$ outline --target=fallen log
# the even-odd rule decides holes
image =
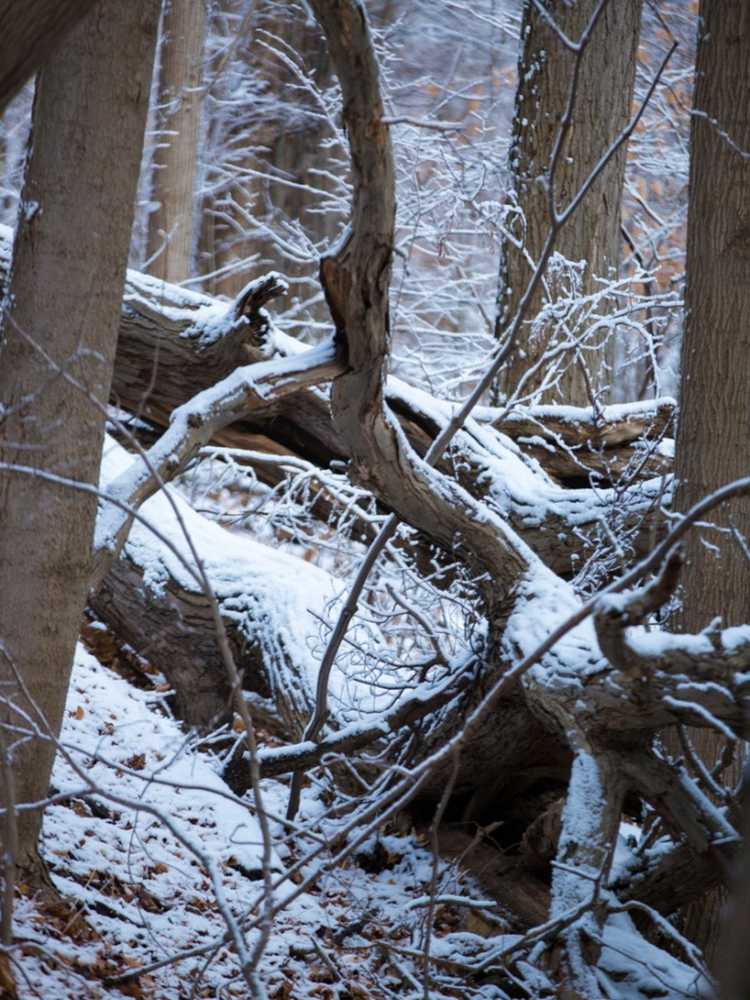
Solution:
[[[308,608],[322,615],[325,603],[334,594],[335,582],[324,572],[292,557],[230,532],[196,514],[180,496],[163,491],[143,504],[140,520],[135,523],[119,556],[90,600],[92,609],[115,633],[162,671],[175,692],[175,713],[188,724],[206,729],[231,721],[231,688],[215,632],[210,602],[194,569],[196,553],[214,591],[245,689],[266,707],[266,715],[276,715],[279,730],[287,739],[300,734],[311,709],[316,662],[307,644],[313,620]],[[103,479],[113,479],[131,464],[131,457],[111,441],[105,453]],[[157,530],[155,535],[147,525],[150,521]]]
[[[92,587],[96,589],[126,539],[131,521],[131,512],[178,474],[208,441],[237,415],[261,405],[270,398],[298,392],[301,387],[315,384],[342,370],[332,345],[324,345],[291,359],[280,359],[241,367],[173,412],[167,430],[146,453],[131,460],[119,475],[107,483],[109,502],[101,507],[96,527]]]
[[[673,416],[674,401],[667,399],[601,409],[547,406],[516,408],[508,413],[482,406],[436,468],[457,480],[470,494],[494,507],[555,572],[568,576],[579,570],[595,545],[591,534],[617,517],[620,530],[632,534],[635,554],[648,550],[661,528],[660,504],[670,496],[663,478],[672,462],[659,446]],[[119,333],[112,392],[113,402],[133,414],[166,427],[173,412],[238,369],[279,354],[298,354],[302,346],[275,331],[265,305],[285,290],[283,279],[273,273],[248,285],[234,302],[223,302],[130,270],[127,276]],[[297,456],[325,468],[333,459],[349,460],[351,451],[333,420],[327,391],[301,388],[292,395],[282,394],[214,429],[212,442],[236,448]],[[450,418],[452,407],[394,378],[386,380],[385,399],[417,455],[422,455]],[[10,256],[10,229],[0,228],[0,281],[7,272]],[[279,472],[262,461],[253,466],[261,482],[276,486]],[[606,485],[629,469],[638,490],[611,489]],[[322,500],[315,512],[329,517],[332,507]],[[596,488],[580,487],[589,479]]]

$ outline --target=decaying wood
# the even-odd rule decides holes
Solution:
[[[131,519],[130,513],[179,472],[218,431],[233,421],[236,417],[266,403],[273,396],[280,396],[329,379],[343,367],[331,345],[307,351],[293,359],[255,363],[238,369],[210,389],[200,393],[187,404],[173,411],[168,428],[147,453],[133,460],[129,468],[107,486],[107,493],[113,502],[106,504],[98,520],[94,551],[95,563],[91,587],[97,587],[126,539]]]
[[[629,870],[626,877],[622,877],[612,884],[613,891],[624,901],[631,900],[641,902],[666,916],[676,913],[683,906],[702,897],[705,893],[726,880],[731,868],[734,852],[731,845],[723,847],[720,851],[695,852],[689,845],[681,844],[666,852],[659,851],[654,861],[645,855],[641,869]]]
[[[601,949],[601,936],[607,917],[607,902],[603,891],[607,883],[615,848],[625,791],[619,756],[615,751],[592,747],[580,730],[571,737],[571,742],[580,741],[572,767],[569,787],[562,813],[562,822],[553,873],[549,915],[551,919],[564,919],[570,912],[580,909],[584,911],[564,929],[562,936],[564,947],[553,951],[552,963],[555,970],[574,996],[594,997],[598,988],[595,970]]]
[[[263,307],[286,290],[284,280],[272,273],[247,285],[234,302],[223,302],[190,292],[130,270],[127,276],[118,339],[112,395],[113,401],[135,414],[164,425],[173,411],[241,366],[269,359],[273,351],[271,319]]]
[[[434,469],[423,458],[451,421],[451,406],[385,376],[389,345],[387,294],[394,221],[393,167],[375,63],[362,8],[353,0],[312,0],[342,85],[345,119],[352,149],[354,196],[350,236],[321,266],[321,277],[336,328],[335,350],[302,351],[275,334],[263,306],[283,287],[276,275],[255,283],[230,305],[130,273],[120,324],[115,397],[124,408],[167,428],[145,456],[110,480],[106,491],[125,507],[142,505],[160,527],[176,520],[167,497],[151,495],[209,440],[300,455],[323,467],[333,458],[348,459],[351,477],[429,541],[454,554],[476,574],[489,632],[485,644],[438,685],[424,684],[385,714],[348,727],[334,717],[319,740],[299,737],[313,708],[310,678],[272,596],[259,582],[267,568],[258,553],[223,560],[220,579],[210,564],[222,529],[192,521],[194,548],[170,535],[180,558],[123,513],[102,504],[100,585],[91,598],[96,613],[162,671],[174,688],[176,712],[189,724],[203,727],[231,721],[231,685],[215,641],[210,601],[179,561],[201,560],[212,582],[254,716],[291,742],[259,754],[263,777],[300,773],[399,736],[404,768],[424,766],[454,739],[461,755],[454,790],[467,822],[513,821],[521,846],[511,861],[499,861],[478,844],[479,865],[492,864],[495,890],[521,928],[580,911],[564,928],[560,974],[586,989],[607,913],[603,898],[625,794],[631,791],[653,806],[674,838],[673,849],[645,868],[626,893],[661,910],[685,901],[684,872],[694,863],[700,885],[719,879],[733,827],[696,794],[696,786],[648,748],[653,729],[680,721],[748,736],[742,669],[750,665],[750,631],[649,638],[647,619],[670,597],[677,576],[674,558],[650,585],[585,606],[557,573],[570,573],[572,555],[584,551],[576,530],[598,524],[623,506],[623,494],[590,489],[591,469],[607,483],[632,462],[634,481],[665,473],[670,461],[656,448],[673,417],[672,402],[600,410],[553,407],[475,411]],[[499,686],[538,643],[528,632],[532,620],[547,639],[567,615],[577,616],[576,634],[551,648],[498,695]],[[445,759],[428,775],[420,773],[420,795],[431,804],[444,792]],[[663,500],[663,481],[632,492],[637,518]],[[466,849],[460,844],[442,844],[446,856]],[[531,794],[540,775],[549,783],[539,795]],[[239,753],[235,786],[244,785]],[[330,394],[311,387],[332,380]],[[583,972],[569,972],[578,956]]]
[[[383,363],[388,354],[388,284],[394,221],[394,180],[389,138],[383,123],[377,69],[361,7],[350,0],[313,0],[313,8],[325,33],[342,89],[345,121],[351,148],[354,190],[350,233],[334,254],[321,263],[321,280],[349,369],[334,380],[330,401],[335,425],[347,442],[352,479],[370,489],[401,518],[444,546],[450,543],[472,569],[486,572],[488,585],[481,589],[491,637],[485,671],[492,679],[503,674],[492,638],[513,626],[521,633],[527,629],[535,600],[579,609],[569,621],[582,623],[583,609],[559,581],[541,567],[504,520],[492,517],[489,509],[418,458],[394,424],[385,401]],[[588,647],[590,662],[598,654],[593,626],[565,650],[554,653],[563,673],[570,672],[569,685],[555,684],[543,659],[537,671],[527,670],[523,688],[529,706],[562,731],[575,755],[562,821],[553,879],[551,917],[565,923],[564,952],[557,967],[576,995],[594,996],[598,983],[594,972],[608,908],[602,893],[613,855],[623,802],[629,784],[655,805],[694,849],[705,851],[725,828],[666,764],[639,748],[637,735],[616,745],[610,735],[602,742],[593,737],[597,683],[586,689],[582,681],[593,674],[579,649]],[[497,697],[487,697],[486,710],[470,709],[465,738],[473,740],[484,719],[497,718]],[[454,733],[434,762],[451,760],[452,774],[460,774],[461,738]],[[629,714],[636,715],[638,698],[632,697]],[[502,748],[497,746],[496,759],[503,760]],[[673,780],[665,784],[663,767]],[[529,667],[539,654],[530,653]]]
[[[245,689],[253,696],[251,703],[260,722],[298,739],[312,703],[310,684],[304,650],[304,622],[296,619],[306,614],[307,600],[294,601],[292,596],[305,586],[311,602],[331,587],[325,573],[242,537],[232,538],[226,530],[194,514],[182,498],[161,493],[142,506],[143,523],[136,521],[122,550],[97,589],[90,593],[90,605],[98,617],[164,674],[174,690],[176,713],[190,725],[207,728],[231,721],[231,686],[217,642],[211,607],[198,573],[191,569],[200,561],[213,589]],[[267,570],[272,558],[277,575],[269,580]],[[150,521],[161,531],[157,536],[146,526]],[[176,518],[180,517],[190,538],[189,542]]]
[[[296,343],[275,333],[266,306],[285,291],[284,279],[273,272],[247,285],[233,302],[218,300],[129,270],[120,320],[112,395],[113,403],[160,426],[166,425],[172,412],[240,367],[294,350]],[[553,481],[575,486],[586,485],[593,475],[597,486],[605,487],[628,468],[637,482],[670,472],[672,460],[652,446],[671,431],[675,403],[671,398],[602,408],[559,406],[515,407],[509,411],[480,406],[473,415],[479,425],[490,426],[517,444],[522,453],[536,459]],[[216,442],[251,449],[254,436],[263,435],[277,449],[284,448],[319,465],[349,457],[346,442],[332,421],[327,393],[302,391],[291,400],[269,400],[266,406],[219,432]],[[391,377],[385,381],[385,397],[415,450],[423,455],[435,434],[425,409],[446,419],[447,406]],[[7,279],[12,241],[12,230],[0,226],[0,285]],[[414,407],[420,398],[426,405]]]
[[[592,548],[591,533],[618,516],[624,529],[635,529],[633,540],[636,553],[645,552],[661,529],[660,503],[668,497],[662,479],[653,479],[637,491],[609,490],[605,484],[627,467],[638,481],[665,473],[671,462],[654,447],[672,419],[673,402],[667,399],[653,403],[614,407],[595,413],[590,408],[544,407],[517,409],[507,413],[482,407],[438,465],[439,472],[457,479],[466,492],[495,508],[554,571],[569,575],[580,568]],[[112,399],[128,411],[165,426],[173,412],[241,367],[269,359],[280,345],[283,353],[297,346],[273,334],[264,305],[284,290],[283,280],[272,274],[249,285],[234,303],[223,303],[129,271],[119,333]],[[332,417],[327,393],[295,390],[293,394],[277,392],[214,428],[211,438],[216,444],[295,455],[325,467],[332,459],[350,459],[350,449]],[[392,378],[385,381],[385,400],[417,455],[422,455],[450,418],[451,407]],[[511,468],[498,484],[497,461],[527,467],[539,480],[532,492],[518,490]],[[260,461],[254,467],[261,482],[277,485],[278,469]],[[323,497],[314,512],[328,517],[332,509]],[[7,267],[7,246],[0,241],[0,268]],[[595,490],[580,484],[593,475],[597,477]],[[576,484],[577,488],[563,488],[556,479]],[[386,508],[395,509],[380,495]]]
[[[562,482],[585,483],[594,478],[601,485],[617,480],[629,471],[636,480],[669,473],[672,466],[671,458],[652,447],[648,447],[648,442],[658,442],[672,434],[675,414],[675,401],[669,397],[630,404],[599,407],[547,406],[543,405],[512,408],[508,414],[499,415],[491,408],[481,409],[475,415],[479,421],[486,421],[516,442],[524,452],[535,458],[552,477]]]
[[[636,491],[614,491],[600,483],[595,491],[589,487],[565,488],[546,476],[545,461],[536,467],[534,458],[550,459],[546,464],[566,469],[569,479],[582,483],[588,462],[611,476],[629,464],[639,471],[638,479],[664,472],[669,462],[650,443],[652,434],[658,438],[673,413],[670,400],[655,407],[637,407],[632,415],[623,419],[617,407],[612,423],[612,449],[607,444],[607,412],[596,436],[589,412],[580,410],[581,433],[576,442],[576,421],[568,423],[542,412],[537,430],[548,443],[543,447],[524,443],[529,421],[536,423],[536,416],[513,414],[496,422],[497,431],[489,418],[470,422],[438,466],[438,471],[457,479],[467,492],[494,505],[550,567],[567,575],[579,568],[592,544],[587,539],[593,529],[617,516],[625,528],[637,528],[634,542],[637,553],[647,550],[661,526],[660,503],[669,496],[662,479],[652,479]],[[289,397],[280,396],[212,435],[214,442],[234,448],[265,450],[299,457],[324,467],[331,461],[350,458],[348,447],[333,422],[326,393],[300,391]],[[423,457],[435,437],[450,419],[450,407],[391,378],[385,388],[386,400],[416,454]],[[278,468],[249,460],[260,480],[272,486],[279,482]],[[163,423],[165,403],[152,398],[140,410],[145,416]],[[532,492],[519,490],[510,465],[539,480]],[[199,381],[192,386],[207,389],[206,368],[198,366]],[[498,460],[505,464],[503,482],[497,483]],[[118,381],[118,399],[125,404],[123,393],[131,390]],[[520,429],[518,446],[505,434]],[[147,384],[144,369],[142,393]],[[131,394],[129,406],[137,404]],[[551,421],[547,432],[543,420]],[[329,505],[320,509],[327,514]]]
[[[115,563],[91,601],[92,610],[123,640],[129,643],[163,673],[174,691],[174,711],[187,725],[209,730],[231,721],[231,688],[217,644],[210,604],[199,587],[189,588],[174,579],[168,580],[160,592],[154,592],[144,579],[145,569],[127,552]],[[260,621],[255,619],[252,607],[239,614],[230,599],[220,604],[231,647],[244,679],[244,689],[250,693],[250,707],[259,725],[286,737],[300,732],[311,707],[310,692],[298,677],[295,686],[281,686],[277,678],[295,673],[291,651],[278,639],[272,651],[261,643],[262,612],[258,607]]]
[[[482,838],[481,831],[474,832],[469,825],[454,826],[447,825],[439,830],[438,841],[440,856],[445,860],[454,861],[475,879],[485,897],[496,900],[498,905],[496,916],[510,928],[523,931],[546,921],[549,904],[549,889],[543,880],[524,870],[517,857],[503,854]]]
[[[620,686],[615,676],[624,681],[638,700],[641,713],[641,726],[654,728],[680,721],[743,738],[749,730],[747,703],[750,696],[750,681],[746,672],[750,662],[750,627],[738,627],[722,630],[718,628],[695,635],[650,632],[639,624],[666,603],[676,587],[682,562],[680,550],[673,550],[657,577],[649,584],[630,593],[602,599],[594,619],[598,645],[614,670],[609,678],[612,692]],[[616,709],[605,695],[597,703],[598,725],[613,731],[633,730],[634,719],[628,713]],[[607,685],[600,677],[591,688],[602,693]]]

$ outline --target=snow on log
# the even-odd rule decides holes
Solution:
[[[168,428],[147,453],[133,459],[120,475],[108,483],[110,502],[104,505],[97,520],[94,554],[95,563],[92,586],[96,588],[126,538],[130,523],[130,512],[181,471],[215,433],[241,414],[252,410],[273,398],[298,392],[301,387],[313,385],[341,370],[333,345],[322,345],[289,358],[255,363],[237,369],[213,386],[198,394],[187,403],[173,411]]]
[[[664,399],[594,409],[563,406],[514,407],[510,412],[480,406],[437,469],[458,480],[467,492],[495,507],[551,568],[568,576],[581,566],[591,548],[590,532],[610,523],[616,509],[624,530],[633,532],[634,551],[643,553],[652,543],[661,525],[660,503],[670,501],[670,484],[663,477],[671,468],[670,441],[662,440],[674,413],[674,400]],[[264,305],[284,291],[284,280],[273,273],[250,284],[233,303],[222,301],[128,270],[118,341],[112,399],[125,409],[164,427],[173,411],[232,374],[238,367],[305,350],[299,343],[275,331]],[[332,418],[327,392],[300,388],[293,395],[279,394],[214,431],[213,442],[243,449],[293,454],[319,465],[350,457],[350,449]],[[391,376],[385,382],[385,400],[416,453],[423,456],[436,434],[450,418],[452,406]],[[7,272],[10,256],[10,230],[0,226],[0,278]],[[636,486],[628,490],[608,488],[607,484],[628,469]],[[261,481],[276,486],[278,469],[260,463],[255,471]],[[595,489],[585,486],[592,474],[596,477]]]
[[[197,556],[213,588],[246,689],[276,712],[282,730],[289,735],[299,734],[311,710],[317,660],[309,646],[317,633],[317,620],[336,591],[336,582],[323,571],[289,555],[230,532],[195,513],[176,492],[161,492],[143,504],[141,515],[147,523],[136,521],[118,559],[91,600],[94,611],[112,630],[160,669],[175,689],[176,714],[189,724],[206,727],[231,719],[231,688],[219,650],[210,605],[194,570]],[[102,471],[103,488],[130,466],[133,458],[110,439],[106,447]],[[158,535],[146,525],[152,523]]]

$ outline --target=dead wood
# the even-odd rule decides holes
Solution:
[[[305,640],[308,607],[320,609],[333,588],[326,573],[242,536],[232,537],[229,532],[192,511],[182,497],[161,492],[142,505],[142,521],[136,521],[120,554],[89,599],[97,616],[164,674],[174,690],[175,712],[190,725],[207,728],[231,721],[231,686],[217,640],[210,602],[196,566],[200,564],[213,589],[245,689],[251,695],[251,708],[261,724],[298,739],[312,704],[310,681],[312,664]],[[129,457],[112,442],[106,452],[105,473],[116,480],[119,467],[131,465]]]
[[[656,447],[673,417],[672,400],[602,409],[545,406],[517,408],[508,413],[483,406],[436,467],[444,475],[457,480],[467,493],[497,509],[552,570],[567,576],[576,571],[593,548],[592,531],[618,517],[624,530],[631,531],[636,555],[648,550],[661,528],[660,503],[669,497],[660,478],[672,464]],[[130,270],[128,275],[118,338],[112,398],[121,407],[164,428],[173,411],[224,380],[237,369],[300,348],[274,332],[265,305],[284,291],[283,279],[273,273],[249,284],[234,302],[221,302]],[[207,438],[219,445],[297,456],[325,468],[333,459],[351,459],[351,448],[332,415],[328,392],[297,387],[262,399],[213,427]],[[450,418],[451,407],[390,377],[384,385],[384,400],[417,456],[422,456]],[[251,464],[262,483],[277,485],[280,470],[260,460]],[[613,491],[607,486],[628,468],[638,491]],[[0,275],[8,272],[9,230],[0,233]],[[531,494],[518,488],[513,470],[538,481]],[[326,519],[334,512],[325,496],[318,496],[313,513]],[[387,510],[396,509],[382,494],[378,497]],[[366,524],[361,524],[361,539],[370,539]]]

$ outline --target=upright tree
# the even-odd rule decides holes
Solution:
[[[525,0],[522,23],[522,43],[510,159],[512,193],[505,222],[511,236],[504,242],[498,291],[497,332],[500,337],[513,320],[550,228],[547,188],[543,181],[556,145],[561,120],[568,104],[577,55],[573,48],[597,8],[599,0]],[[556,184],[558,208],[566,205],[628,122],[631,108],[642,4],[642,0],[619,0],[607,3],[581,59],[574,99],[572,125],[559,162]],[[620,252],[620,214],[627,148],[623,145],[598,177],[580,209],[560,234],[555,249],[570,261],[586,261],[581,291],[594,291],[598,278],[607,278],[618,265]],[[546,296],[543,287],[536,293],[502,379],[502,389],[511,392],[548,349],[551,330],[535,323]],[[545,399],[588,405],[602,358],[601,351],[587,351],[578,356],[572,351],[562,360],[564,370],[554,390],[545,394]],[[539,389],[548,372],[543,365],[524,382],[523,395]],[[550,267],[546,278],[553,298],[556,279]]]
[[[727,0],[720,4],[702,0],[700,13],[694,105],[692,118],[684,334],[681,365],[680,410],[675,469],[678,482],[676,508],[681,511],[726,482],[750,474],[750,437],[747,430],[750,411],[750,144],[750,117],[747,113],[747,95],[750,90],[750,7],[741,0]],[[717,528],[689,537],[686,554],[688,567],[681,615],[686,631],[699,631],[718,613],[726,627],[750,620],[748,543],[750,539],[750,500],[745,497],[721,509],[714,519]],[[690,922],[693,935],[710,950],[715,944],[719,907],[705,902],[693,912]],[[725,744],[720,735],[704,730],[695,736],[696,748],[711,766]]]
[[[51,740],[59,731],[89,577],[96,497],[54,481],[57,476],[89,486],[97,484],[104,426],[103,405],[108,398],[152,70],[159,0],[135,0],[127,3],[99,2],[44,66],[38,80],[33,116],[33,132],[17,229],[0,348],[0,661],[6,746],[11,746],[17,803],[35,803],[46,797],[55,749]],[[40,810],[18,812],[18,853],[21,866],[35,867],[35,847],[41,820]]]
[[[205,26],[205,0],[168,0],[163,11],[158,107],[158,138],[154,155],[151,199],[155,206],[149,217],[147,256],[152,260],[149,272],[169,282],[180,282],[191,274],[195,246],[194,207],[198,165],[198,154],[202,103],[200,90]]]
[[[705,0],[701,6],[701,27],[697,52],[695,97],[692,124],[687,253],[686,314],[681,367],[680,411],[675,470],[679,481],[677,505],[681,511],[725,482],[750,473],[750,437],[746,431],[750,409],[750,154],[750,118],[747,114],[745,96],[750,88],[750,8],[740,0],[728,0],[720,5]],[[718,608],[726,625],[748,621],[748,559],[737,539],[737,532],[750,539],[750,502],[742,499],[725,510],[719,522],[723,530],[707,532],[688,543],[689,576],[699,584],[685,588],[683,619],[688,630],[703,628]]]
[[[333,186],[325,170],[330,169],[328,144],[333,136],[320,96],[331,84],[330,63],[323,36],[306,3],[283,3],[278,0],[259,0],[251,5],[238,5],[236,0],[223,0],[223,17],[217,17],[217,25],[227,36],[213,72],[210,101],[215,102],[212,138],[218,161],[207,164],[209,194],[205,200],[200,250],[203,270],[217,273],[208,288],[235,297],[248,281],[274,266],[290,280],[293,295],[304,301],[317,291],[317,259],[312,247],[336,232],[339,221],[331,212],[321,211],[324,192]],[[312,312],[317,319],[328,318],[323,302]]]
[[[0,111],[31,75],[38,70],[56,46],[60,44],[66,33],[91,9],[96,0],[26,0],[23,4],[10,0],[1,0],[0,5]]]

